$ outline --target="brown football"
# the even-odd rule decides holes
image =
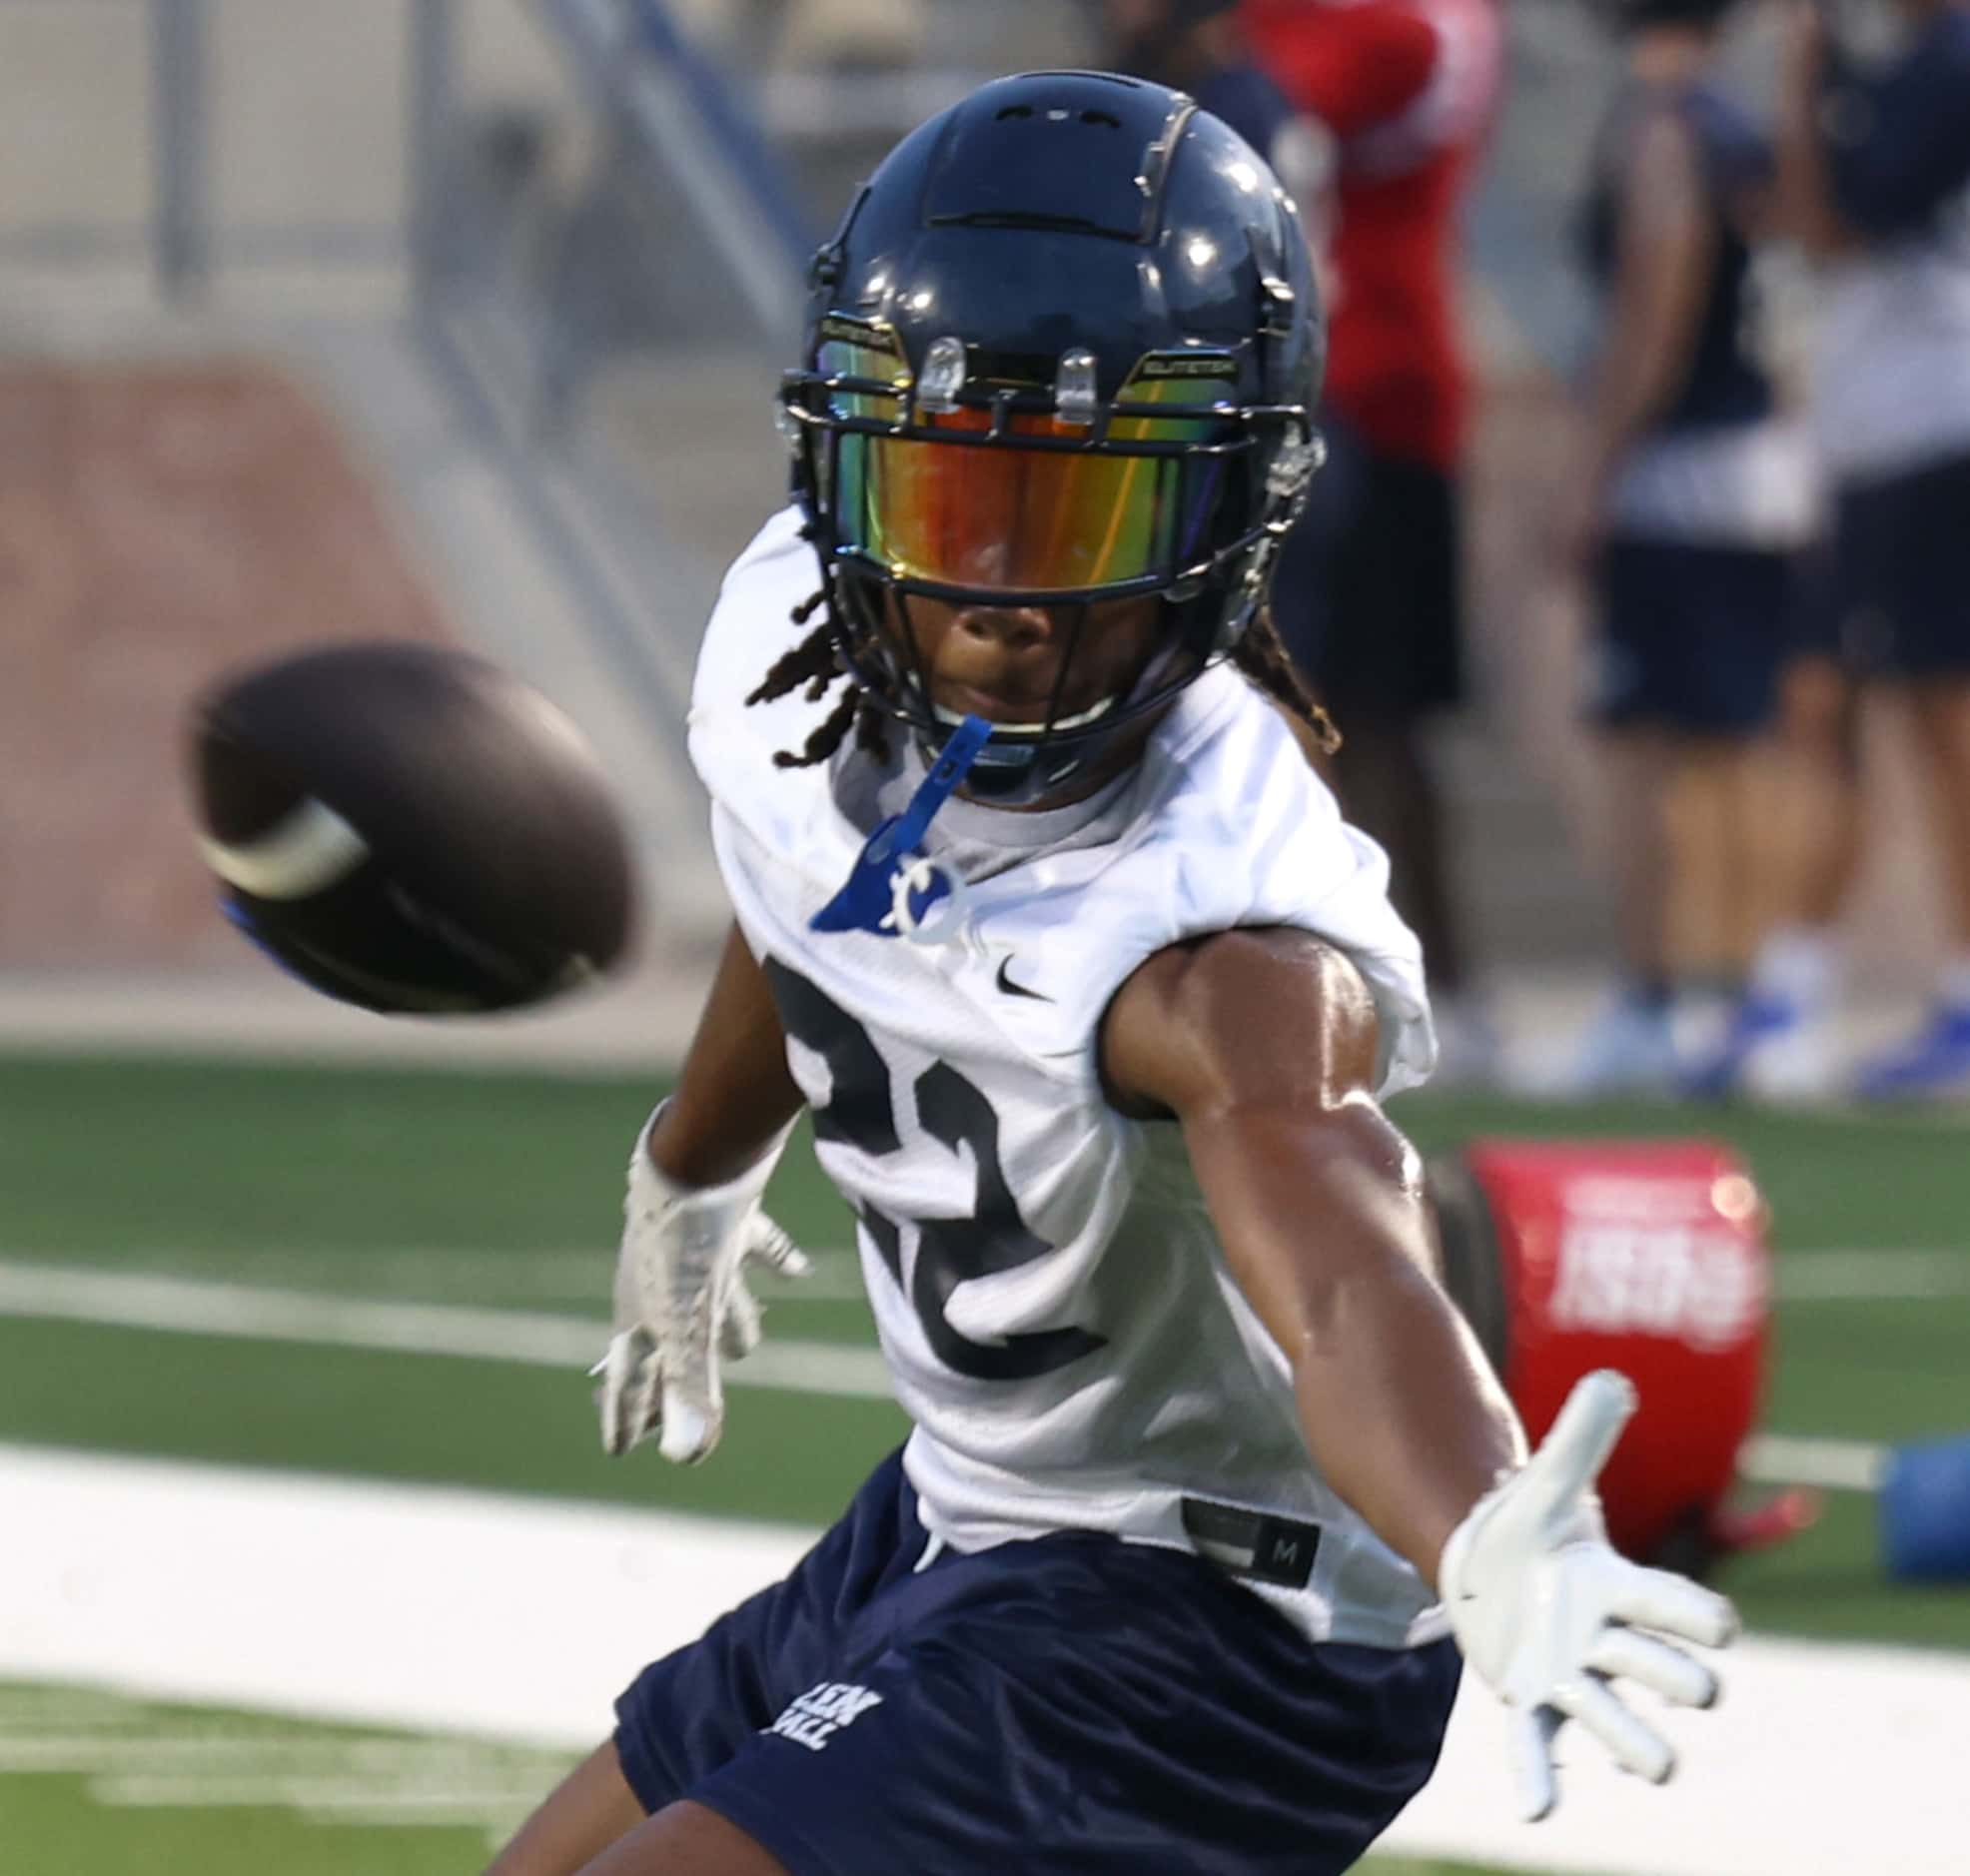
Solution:
[[[229,918],[280,964],[323,993],[381,1012],[428,1015],[469,1014],[536,1004],[612,968],[630,947],[636,892],[627,839],[605,775],[591,747],[559,707],[506,671],[475,654],[422,644],[370,643],[311,650],[228,676],[195,706],[190,755],[205,850]]]

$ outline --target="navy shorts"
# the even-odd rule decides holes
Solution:
[[[1919,676],[1970,673],[1970,459],[1962,457],[1884,480],[1843,486],[1836,495],[1834,537],[1828,572],[1827,644],[1856,675]]]
[[[648,1811],[688,1797],[738,1824],[797,1876],[1091,1876],[1095,1873],[1312,1876],[1348,1869],[1433,1773],[1461,1671],[1453,1643],[1397,1650],[1309,1642],[1271,1607],[1201,1557],[1072,1531],[967,1554],[945,1551],[921,1568],[927,1541],[897,1454],[877,1468],[841,1519],[787,1577],[720,1619],[701,1640],[648,1667],[617,1701],[616,1749],[628,1783]]]
[[[1589,714],[1608,728],[1657,727],[1703,735],[1746,736],[1763,728],[1775,712],[1778,672],[1793,646],[1798,574],[1794,555],[1780,551],[1618,537],[1607,540],[1598,561],[1599,639],[1594,648],[1588,699]]]

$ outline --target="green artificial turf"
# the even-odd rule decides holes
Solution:
[[[0,1062],[0,1261],[71,1263],[325,1292],[582,1317],[602,1332],[624,1157],[657,1077],[456,1073],[22,1055]],[[596,1448],[586,1380],[575,1370],[0,1318],[0,1438],[440,1481],[813,1522],[828,1518],[905,1423],[889,1404],[733,1389],[727,1442],[711,1463],[681,1474],[643,1454],[608,1462]],[[1965,1129],[1949,1115],[1810,1116],[1638,1105],[1547,1108],[1421,1096],[1398,1105],[1398,1119],[1434,1154],[1475,1138],[1712,1135],[1742,1152],[1770,1199],[1779,1251],[1965,1247]],[[1970,1429],[1970,1296],[1781,1304],[1765,1424],[1788,1433],[1887,1441]],[[1869,1500],[1835,1497],[1820,1527],[1787,1548],[1735,1564],[1726,1578],[1754,1627],[1970,1647],[1970,1588],[1914,1591],[1886,1582],[1878,1563]],[[775,1214],[808,1244],[845,1247],[848,1220],[798,1141],[771,1194]],[[868,1340],[867,1307],[841,1294],[853,1267],[838,1257],[822,1267],[833,1301],[773,1303],[768,1333],[785,1339]]]

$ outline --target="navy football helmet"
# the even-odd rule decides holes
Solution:
[[[886,158],[813,264],[802,366],[784,379],[781,401],[839,655],[869,696],[935,751],[953,726],[933,703],[910,621],[910,599],[1067,609],[1065,656],[1044,724],[994,730],[967,785],[1008,803],[1035,800],[1087,770],[1123,729],[1160,707],[1237,642],[1265,599],[1278,546],[1302,504],[1321,452],[1314,419],[1324,361],[1324,334],[1310,255],[1293,206],[1264,160],[1227,127],[1178,92],[1116,75],[1061,71],[997,80],[919,128]],[[1161,596],[1165,626],[1129,689],[1069,718],[1058,711],[1083,631],[1099,630],[1102,602]]]

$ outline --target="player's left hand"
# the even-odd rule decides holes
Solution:
[[[1439,1581],[1455,1633],[1468,1661],[1512,1709],[1514,1757],[1521,1807],[1528,1820],[1545,1816],[1557,1802],[1552,1753],[1554,1736],[1567,1718],[1575,1719],[1626,1769],[1659,1784],[1673,1771],[1674,1755],[1666,1740],[1618,1699],[1608,1682],[1624,1675],[1678,1705],[1707,1707],[1720,1689],[1713,1670],[1677,1647],[1639,1631],[1646,1629],[1717,1648],[1736,1633],[1736,1614],[1729,1600],[1676,1574],[1635,1564],[1614,1551],[1606,1539],[1594,1482],[1636,1403],[1632,1383],[1605,1369],[1579,1382],[1532,1459],[1478,1501],[1443,1550]]]
[[[685,1464],[707,1457],[722,1432],[723,1404],[720,1359],[740,1359],[756,1347],[761,1335],[759,1307],[744,1281],[747,1265],[762,1265],[785,1277],[805,1276],[811,1268],[805,1256],[760,1209],[760,1198],[778,1154],[770,1152],[754,1169],[722,1187],[687,1188],[665,1177],[649,1159],[644,1133],[632,1153],[614,1290],[613,1336],[596,1373],[601,1379],[598,1401],[604,1449],[617,1456],[656,1431],[663,1457]]]

